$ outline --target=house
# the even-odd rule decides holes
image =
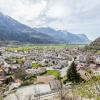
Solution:
[[[96,58],[95,63],[98,65],[100,65],[100,55],[97,55]]]
[[[93,76],[84,70],[78,70],[78,73],[80,73],[81,78],[88,81],[88,79],[89,81],[92,77]]]
[[[6,79],[5,77],[1,76],[0,77],[0,85],[4,83]]]
[[[75,60],[77,62],[84,62],[82,63],[86,62],[86,56],[84,55],[78,55]]]
[[[93,71],[94,75],[95,76],[100,76],[100,70],[97,70]]]
[[[76,70],[85,70],[86,66],[84,63],[78,63],[76,68],[78,69]]]
[[[42,74],[46,72],[46,69],[44,68],[39,68],[35,69],[31,68],[30,69],[26,69],[26,73],[29,74],[38,75]]]
[[[51,75],[47,75],[43,76],[37,76],[37,83],[49,84],[50,81],[55,80],[55,76]]]
[[[0,56],[0,65],[3,65],[4,63],[4,58],[3,60]]]
[[[57,90],[61,89],[61,82],[58,80],[53,80],[49,82],[49,83],[51,90]]]
[[[91,70],[92,69],[96,68],[96,64],[91,64],[88,66]]]
[[[92,70],[95,77],[96,76],[100,76],[100,68],[96,68]]]
[[[6,97],[4,98],[4,100],[18,100],[19,98],[18,97],[20,97],[20,100],[36,100],[40,98],[35,98],[37,95],[39,97],[41,94],[47,94],[47,93],[51,93],[51,90],[49,84],[36,84],[36,85],[29,85],[29,86],[26,86],[24,88],[18,88],[15,93],[19,95],[14,95],[14,93],[11,93],[7,95]],[[42,99],[42,100],[48,100],[48,96],[46,96],[46,99]],[[49,99],[49,100],[54,100],[53,98],[52,99]],[[32,97],[30,98],[30,97]],[[39,96],[38,95],[39,95]]]
[[[30,60],[26,60],[24,63],[24,67],[29,68],[33,67],[32,66],[32,61]]]
[[[62,69],[63,67],[64,66],[60,66],[56,65],[57,66],[52,66],[53,69]]]
[[[0,76],[4,76],[4,70],[1,66],[0,69]]]
[[[0,84],[4,83],[5,79],[5,72],[3,68],[1,66],[0,69]]]
[[[16,72],[17,69],[20,68],[20,64],[14,64],[10,67],[12,72]]]
[[[15,89],[19,87],[21,84],[21,80],[17,79],[14,79],[14,82],[10,84],[12,85],[9,86],[9,90]]]
[[[61,68],[69,66],[68,65],[68,61],[64,60],[60,60],[58,64],[58,66],[61,66]]]
[[[4,62],[4,64],[2,66],[5,68],[11,67],[10,66],[8,63]]]

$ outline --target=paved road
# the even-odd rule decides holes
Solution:
[[[60,70],[61,72],[61,77],[67,76],[66,75],[67,71],[70,66],[74,60],[74,59],[71,55],[67,55],[70,56],[72,59],[72,61],[68,61],[68,66]]]

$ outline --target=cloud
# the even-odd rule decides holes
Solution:
[[[19,21],[26,23],[26,24],[30,22],[30,20],[34,20],[36,18],[40,16],[46,5],[46,2],[42,0],[39,1],[41,2],[35,2],[34,0],[34,2],[31,0],[25,0],[27,1],[23,0],[0,0],[0,11],[18,20]]]
[[[47,16],[51,18],[57,18],[61,19],[66,17],[70,15],[71,12],[68,6],[67,7],[65,3],[60,1],[60,0],[59,1],[55,0],[55,4],[53,1],[53,0],[50,1],[52,2],[48,2],[48,9],[46,13]]]
[[[65,29],[72,32],[77,33],[84,33],[88,35],[89,37],[93,39],[95,37],[100,36],[99,32],[100,30],[98,26],[100,26],[100,20],[99,22],[100,16],[100,12],[99,14],[100,8],[100,0],[0,0],[0,12],[4,12],[3,13],[8,15],[19,21],[32,27],[40,27],[49,26],[55,28],[61,29]],[[93,36],[93,33],[96,33],[96,35],[94,34]]]

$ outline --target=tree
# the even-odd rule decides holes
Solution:
[[[0,56],[2,56],[2,52],[0,52]]]
[[[81,79],[83,78],[81,78],[79,73],[77,72],[76,65],[73,61],[72,64],[71,63],[69,70],[68,68],[67,75],[68,81],[71,81],[73,83],[78,83],[83,80]]]
[[[19,67],[15,73],[15,77],[20,79],[23,80],[25,79],[26,75],[25,68],[21,66],[20,69]]]

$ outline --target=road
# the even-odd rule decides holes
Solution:
[[[66,76],[67,72],[67,71],[74,60],[74,59],[71,55],[67,55],[70,56],[72,59],[72,61],[68,61],[68,66],[63,68],[63,69],[60,70],[61,74],[61,78],[62,77]]]

